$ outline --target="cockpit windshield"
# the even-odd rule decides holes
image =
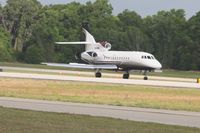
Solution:
[[[145,55],[140,58],[145,59],[155,59],[155,57],[153,56],[145,56]]]

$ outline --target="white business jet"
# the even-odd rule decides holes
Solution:
[[[146,52],[132,51],[109,51],[111,48],[111,44],[107,42],[96,42],[94,38],[87,30],[83,29],[83,33],[84,32],[86,37],[86,41],[84,42],[56,42],[56,44],[64,45],[67,44],[80,44],[85,45],[85,51],[80,54],[81,61],[82,60],[87,63],[86,64],[74,63],[67,64],[53,63],[41,63],[50,66],[55,66],[71,68],[91,69],[96,70],[95,73],[95,77],[99,78],[102,76],[101,71],[102,69],[106,69],[118,71],[124,71],[123,78],[128,80],[129,76],[129,72],[132,70],[140,70],[144,72],[144,80],[148,80],[147,73],[148,72],[154,71],[158,69],[159,71],[162,67],[162,66],[156,58],[151,54]]]

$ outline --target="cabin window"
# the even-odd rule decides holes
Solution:
[[[150,58],[152,57],[148,56],[147,55],[148,59],[152,59]]]

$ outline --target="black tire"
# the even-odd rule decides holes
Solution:
[[[148,77],[144,77],[144,80],[148,80]]]
[[[97,78],[101,78],[101,76],[102,76],[100,72],[96,72],[98,73],[95,73],[95,77]]]
[[[129,79],[129,74],[123,74],[123,79]]]

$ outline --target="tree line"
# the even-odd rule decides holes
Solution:
[[[112,45],[112,50],[143,51],[149,52],[155,55],[157,59],[161,62],[164,68],[184,70],[200,70],[200,12],[193,16],[187,20],[185,16],[185,11],[181,9],[177,10],[173,9],[169,11],[159,11],[157,14],[143,18],[140,15],[133,11],[125,10],[116,16],[112,14],[113,9],[108,0],[97,0],[94,2],[88,2],[85,4],[74,2],[68,4],[52,5],[42,5],[38,0],[7,0],[7,2],[4,6],[0,6],[0,61],[21,62],[29,63],[52,62],[69,63],[67,62],[75,61],[74,55],[84,50],[83,46],[58,46],[53,43],[57,41],[75,41],[84,40],[84,36],[81,27],[84,27],[92,33],[97,41],[109,41]]]

